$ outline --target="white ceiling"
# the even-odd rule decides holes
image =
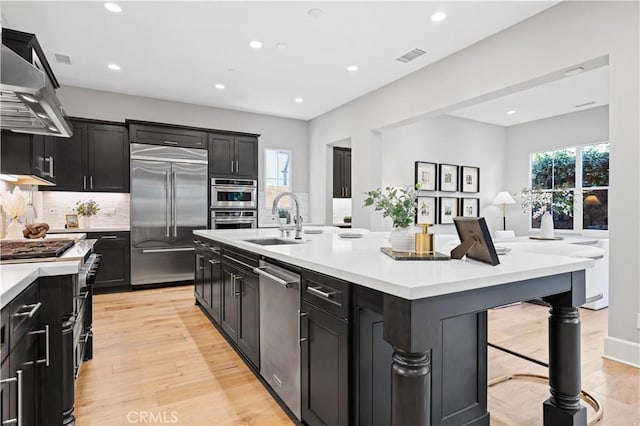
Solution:
[[[118,14],[108,12],[100,1],[60,2],[2,1],[3,24],[10,28],[36,34],[61,84],[176,101],[303,119],[310,119],[374,90],[553,6],[558,1],[392,2],[167,2],[119,2],[123,10]],[[426,54],[407,64],[394,60],[414,48],[426,50]],[[433,23],[429,18],[435,11],[445,11],[449,17],[443,22]],[[54,54],[69,55],[72,65],[56,63]],[[262,40],[263,48],[259,50],[250,49],[248,42],[255,39]],[[307,10],[318,7],[325,13],[319,18],[310,17]],[[106,67],[109,62],[122,66],[120,71],[111,71]],[[353,73],[346,71],[346,66],[356,64],[360,69]],[[276,43],[287,43],[287,49],[276,49]],[[218,91],[213,85],[219,82],[227,87]],[[304,97],[304,103],[293,102],[296,97]]]
[[[536,120],[592,108],[609,104],[609,68],[605,66],[550,82],[513,94],[461,109],[448,114],[456,116],[503,126],[510,126]],[[516,111],[512,114],[507,114],[507,111]]]

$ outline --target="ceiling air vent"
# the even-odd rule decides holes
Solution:
[[[426,53],[426,51],[417,48],[397,58],[395,59],[400,62],[407,63]]]
[[[58,54],[54,54],[55,58],[55,60],[59,63],[70,65],[71,64],[70,57],[66,55]]]

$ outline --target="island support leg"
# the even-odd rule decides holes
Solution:
[[[408,353],[394,347],[392,367],[391,396],[392,394],[391,419],[392,425],[430,425],[430,395],[431,381],[430,354],[426,352]]]
[[[572,306],[554,306],[552,298],[549,321],[549,372],[550,398],[543,403],[543,417],[545,426],[586,426],[586,408],[580,404],[581,379],[580,374],[581,370],[580,347],[580,321],[578,309]]]

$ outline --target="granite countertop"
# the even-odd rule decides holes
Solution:
[[[129,232],[131,228],[127,226],[125,227],[102,227],[80,228],[67,229],[61,228],[54,228],[49,230],[47,234],[70,233],[78,233],[101,232]]]
[[[11,264],[0,264],[0,309],[5,306],[33,282],[40,277],[45,276],[52,276],[76,274],[80,269],[82,262],[78,260],[72,260],[60,262],[42,262]]]
[[[332,276],[409,300],[435,296],[586,269],[594,266],[594,261],[590,259],[535,253],[514,249],[506,255],[500,255],[501,265],[492,266],[470,259],[444,261],[395,261],[380,251],[380,247],[389,246],[388,233],[382,232],[364,233],[362,238],[341,238],[339,233],[303,234],[303,243],[272,246],[264,246],[244,241],[244,239],[279,236],[278,229],[263,229],[239,230],[197,230],[194,234],[275,259]]]

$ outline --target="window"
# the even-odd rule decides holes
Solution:
[[[291,191],[291,177],[290,173],[291,167],[291,151],[287,150],[269,149],[265,149],[265,207],[271,209],[275,197],[279,192]],[[285,208],[290,207],[290,198],[286,197],[279,202],[281,207]]]
[[[573,204],[575,215],[553,214],[555,229],[579,230],[583,229],[608,230],[608,215],[607,210],[609,175],[609,143],[600,144],[583,146],[552,151],[533,153],[531,157],[531,187],[545,192],[551,192],[555,200],[564,195],[564,201]],[[532,217],[531,228],[539,228],[541,219]]]

